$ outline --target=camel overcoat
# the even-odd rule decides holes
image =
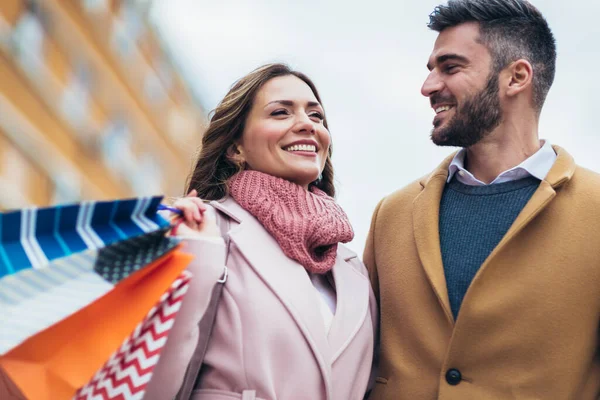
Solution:
[[[364,257],[380,307],[381,319],[381,343],[380,370],[370,399],[417,400],[435,399],[450,400],[514,399],[591,400],[600,397],[599,321],[600,315],[600,175],[575,165],[573,157],[556,145],[557,161],[501,241],[481,266],[465,295],[457,320],[452,316],[441,257],[439,231],[439,206],[453,155],[449,157],[430,175],[383,199],[374,213]]]

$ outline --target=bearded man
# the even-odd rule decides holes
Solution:
[[[445,400],[518,399],[600,399],[599,321],[600,317],[600,175],[577,166],[567,151],[538,138],[539,117],[555,74],[556,50],[554,37],[543,15],[526,0],[451,0],[431,13],[429,27],[439,33],[427,65],[430,72],[421,90],[435,112],[431,140],[437,145],[463,148],[443,161],[432,173],[383,199],[374,213],[364,257],[381,310],[380,367],[371,399],[441,399]]]

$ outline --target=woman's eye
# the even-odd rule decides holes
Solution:
[[[289,114],[287,110],[283,109],[281,110],[276,110],[271,113],[271,116],[276,116],[287,115]]]
[[[322,113],[318,112],[313,112],[308,115],[312,118],[315,118],[322,121],[323,119],[324,121],[324,115]]]

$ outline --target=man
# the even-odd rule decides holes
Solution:
[[[462,147],[460,151],[447,158],[433,173],[381,200],[374,214],[364,256],[381,309],[381,344],[380,367],[371,399],[478,399],[599,399],[600,391],[599,317],[600,313],[600,176],[576,165],[566,150],[538,139],[538,123],[542,107],[554,77],[556,53],[554,37],[540,11],[524,0],[451,0],[431,13],[429,27],[439,33],[427,66],[431,72],[421,88],[435,112],[431,137],[436,145]]]

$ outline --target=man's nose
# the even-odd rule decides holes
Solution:
[[[435,71],[431,71],[422,86],[421,91],[422,95],[426,97],[430,97],[434,94],[442,90],[443,84],[438,75]]]

